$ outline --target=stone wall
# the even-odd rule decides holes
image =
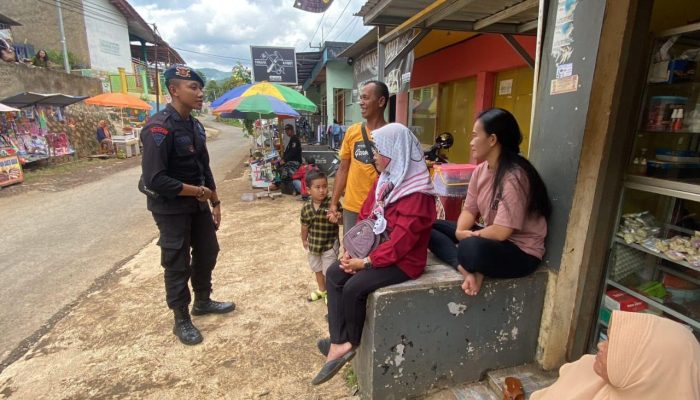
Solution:
[[[94,78],[89,78],[76,75],[67,74],[62,71],[56,71],[43,68],[38,68],[21,64],[16,64],[0,63],[0,101],[5,98],[24,92],[49,93],[59,93],[76,96],[93,96],[102,93],[102,89],[101,80]]]
[[[98,122],[103,119],[109,121],[105,108],[87,105],[82,102],[66,107],[63,117],[63,121],[58,121],[54,115],[47,113],[47,123],[49,132],[59,133],[63,132],[67,134],[71,144],[76,151],[77,157],[85,157],[90,155],[99,153],[99,145],[96,139],[96,131]],[[114,135],[117,131],[114,126],[110,123],[109,128],[110,132]]]

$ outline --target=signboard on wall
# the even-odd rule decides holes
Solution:
[[[384,63],[385,67],[393,63],[390,69],[385,69],[385,81],[391,94],[409,91],[414,55],[413,51],[409,52],[397,59],[400,53],[406,48],[418,31],[410,31],[389,42],[385,47],[385,56]],[[361,56],[353,65],[354,82],[353,91],[353,96],[354,100],[361,87],[368,81],[377,79],[378,75],[378,54],[376,48]]]
[[[251,46],[251,54],[253,62],[253,66],[252,70],[253,76],[253,82],[259,82],[266,81],[289,85],[297,85],[296,56],[294,47],[281,47]]]

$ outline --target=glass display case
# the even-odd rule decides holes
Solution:
[[[655,39],[639,121],[635,133],[635,138],[623,184],[623,190],[618,210],[618,222],[611,246],[593,342],[606,338],[611,311],[615,309],[660,315],[684,324],[700,339],[700,79],[695,73],[697,61],[700,57],[700,23],[667,31]]]

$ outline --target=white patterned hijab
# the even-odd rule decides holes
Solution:
[[[383,200],[385,206],[413,193],[419,192],[431,195],[435,194],[430,177],[418,139],[407,127],[398,123],[391,123],[372,131],[374,145],[380,154],[391,159],[385,171],[380,174],[375,194],[377,201],[381,201],[382,193],[386,194]]]

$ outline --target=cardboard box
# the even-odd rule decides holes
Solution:
[[[604,300],[604,306],[610,310],[616,310],[632,312],[637,312],[645,310],[648,308],[646,303],[618,289],[611,289],[606,292]]]

